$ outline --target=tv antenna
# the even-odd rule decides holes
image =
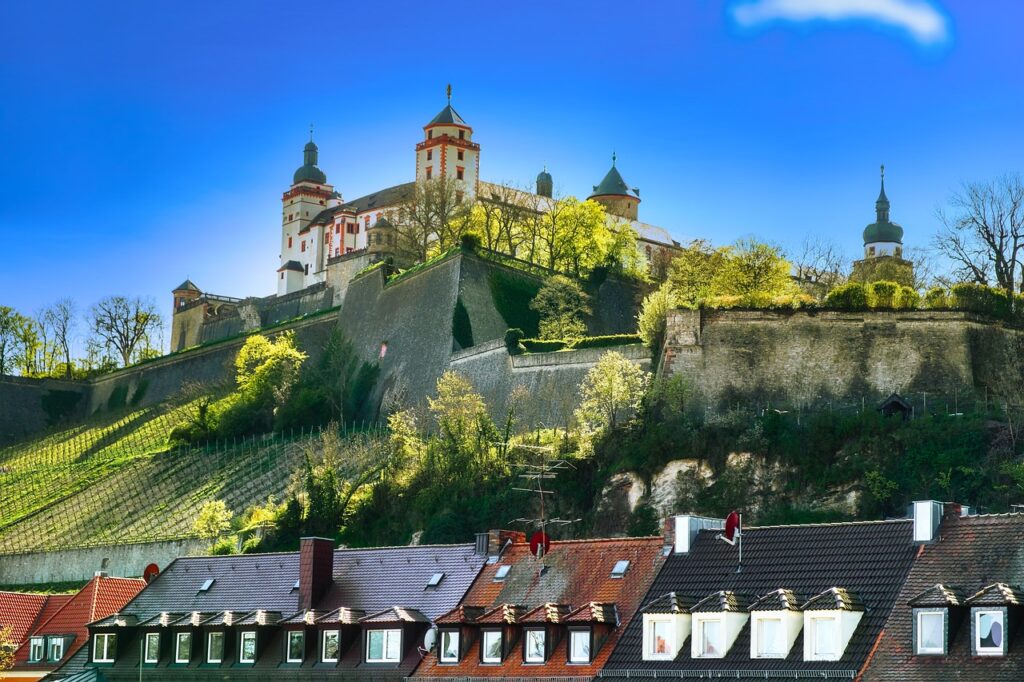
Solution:
[[[538,496],[540,515],[536,518],[517,518],[511,523],[521,523],[537,529],[530,538],[531,553],[538,559],[542,558],[547,552],[550,546],[550,538],[547,533],[548,526],[564,526],[579,522],[582,519],[547,518],[547,497],[556,494],[545,486],[545,482],[554,480],[561,472],[576,469],[568,460],[549,457],[554,447],[528,444],[516,444],[516,448],[522,449],[536,456],[539,462],[523,462],[515,465],[520,471],[518,477],[531,487],[513,487],[513,490],[534,494]]]

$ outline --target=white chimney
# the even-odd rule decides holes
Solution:
[[[674,553],[688,553],[700,530],[719,530],[724,529],[724,519],[719,519],[690,515],[678,515],[673,518],[674,528],[674,536],[673,549]]]
[[[914,501],[912,505],[913,527],[913,541],[917,544],[925,544],[935,542],[938,530],[943,514],[943,503],[932,500]]]

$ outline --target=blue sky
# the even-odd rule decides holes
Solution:
[[[300,161],[309,123],[315,122],[323,170],[347,199],[412,178],[421,126],[443,106],[445,83],[453,83],[455,107],[476,130],[483,179],[529,183],[546,163],[561,193],[584,195],[606,172],[614,149],[625,179],[642,191],[641,219],[666,226],[677,238],[706,237],[722,244],[749,233],[794,248],[809,233],[832,239],[854,256],[863,226],[872,220],[879,164],[885,162],[893,219],[905,225],[907,246],[926,245],[935,231],[934,211],[960,182],[1021,170],[1024,147],[1023,3],[1012,0],[679,0],[672,2],[449,2],[441,5],[395,2],[64,2],[7,0],[0,32],[0,235],[6,248],[0,279],[0,303],[31,312],[61,296],[72,295],[83,308],[107,293],[151,295],[169,313],[170,289],[188,276],[206,290],[235,296],[271,294],[278,255],[280,197]]]

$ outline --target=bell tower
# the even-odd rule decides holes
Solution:
[[[447,88],[447,105],[424,128],[424,139],[416,145],[416,182],[442,177],[453,178],[467,199],[475,197],[478,190],[479,180],[479,158],[480,146],[472,140],[473,130],[451,106],[451,84]]]
[[[336,194],[332,185],[328,184],[325,173],[318,167],[318,148],[313,139],[313,131],[311,125],[310,138],[303,149],[303,164],[294,172],[292,186],[282,195],[282,231],[280,261],[277,280],[278,295],[292,292],[313,283],[309,276],[316,276],[324,247],[322,238],[309,229],[310,223],[319,213],[332,204]],[[302,277],[297,276],[298,271],[302,273]]]

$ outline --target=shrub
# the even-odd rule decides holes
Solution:
[[[237,550],[237,542],[235,536],[229,536],[219,539],[210,549],[210,554],[218,556],[229,555],[235,554]]]
[[[555,339],[576,338],[585,335],[587,329],[584,318],[590,314],[589,297],[576,281],[560,275],[556,275],[547,280],[530,303],[530,308],[540,314],[539,334],[542,339]]]
[[[525,336],[523,330],[518,328],[511,328],[506,331],[504,339],[505,345],[510,354],[517,354],[521,352],[520,343]]]
[[[898,302],[898,308],[907,310],[919,308],[921,297],[917,290],[909,286],[901,286],[899,290]]]
[[[1008,294],[1003,290],[972,283],[956,284],[952,289],[951,294],[953,307],[959,310],[977,313],[998,319],[1009,319],[1012,312],[1011,302]]]
[[[825,302],[827,307],[845,310],[852,310],[856,311],[868,309],[868,297],[867,292],[863,284],[857,283],[849,283],[844,285],[837,287],[828,293]]]
[[[668,311],[677,307],[677,299],[671,288],[670,284],[666,283],[645,298],[637,318],[639,334],[646,345],[654,351],[660,346],[664,336]]]
[[[521,344],[528,352],[549,352],[561,350],[567,346],[567,341],[560,339],[522,339]]]
[[[950,307],[949,297],[946,290],[941,287],[933,287],[926,292],[924,299],[924,304],[926,308],[933,309],[945,309]]]
[[[460,239],[460,245],[463,250],[473,252],[479,249],[482,245],[481,236],[473,232],[467,232],[462,235]]]
[[[868,304],[871,308],[880,309],[895,309],[898,305],[898,298],[900,287],[899,283],[888,281],[877,281],[869,284],[867,288],[867,296]]]

